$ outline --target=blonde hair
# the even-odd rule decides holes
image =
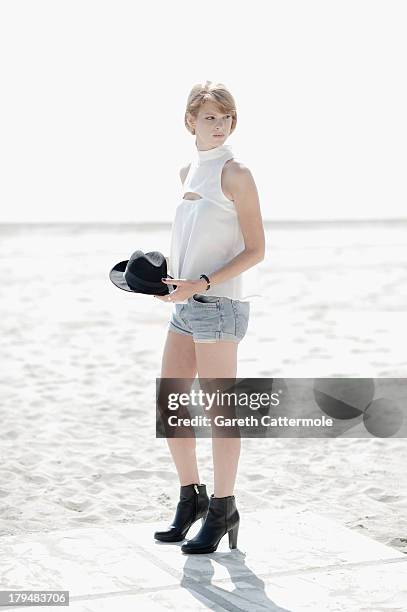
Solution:
[[[221,112],[227,113],[232,115],[232,121],[230,135],[234,130],[237,123],[237,118],[236,105],[232,95],[224,84],[220,83],[213,83],[207,80],[205,84],[201,83],[195,84],[192,88],[188,96],[184,120],[185,126],[190,133],[195,134],[195,129],[188,124],[187,118],[189,113],[196,120],[201,105],[207,101],[211,101],[216,104]]]

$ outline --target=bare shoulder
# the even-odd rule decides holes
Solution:
[[[250,170],[246,165],[239,161],[234,159],[231,159],[226,162],[223,169],[222,178],[222,186],[224,185],[225,192],[234,199],[233,195],[249,186],[254,186],[254,179]]]
[[[188,173],[189,169],[191,164],[188,164],[188,165],[181,168],[179,173],[180,175],[181,183],[184,184],[184,182]]]
[[[230,159],[225,163],[224,168],[225,174],[229,175],[240,176],[246,175],[251,172],[246,165],[239,161],[234,159]]]

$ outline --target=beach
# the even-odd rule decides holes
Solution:
[[[146,295],[129,294],[114,287],[107,276],[112,266],[138,249],[169,253],[170,228],[168,224],[121,225],[97,224],[0,225],[2,373],[0,384],[0,536],[90,526],[162,521],[165,526],[172,517],[180,487],[165,440],[155,438],[155,387],[172,306]],[[238,377],[407,377],[407,359],[403,336],[407,321],[407,222],[270,223],[266,227],[266,257],[258,266],[263,297],[252,302],[248,332],[238,349]],[[407,450],[404,438],[373,438],[343,437],[332,439],[243,439],[235,493],[241,514],[261,508],[285,509],[299,504],[407,554]],[[197,439],[201,481],[213,492],[210,439]]]

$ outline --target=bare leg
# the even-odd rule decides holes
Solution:
[[[215,343],[195,343],[196,360],[199,378],[236,378],[237,366],[237,355],[238,343],[226,341],[220,341]],[[223,497],[233,495],[234,486],[235,482],[241,445],[240,437],[228,438],[212,437],[212,452],[214,468],[214,497]]]
[[[192,337],[174,332],[168,331],[163,353],[161,374],[161,378],[195,378],[197,372],[195,354],[194,343]],[[196,437],[174,438],[167,437],[167,442],[175,464],[181,486],[197,483],[200,484],[196,455]]]

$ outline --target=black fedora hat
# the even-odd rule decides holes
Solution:
[[[169,286],[162,282],[160,278],[171,277],[167,273],[167,263],[163,254],[157,251],[145,253],[141,250],[137,250],[131,255],[129,260],[121,261],[114,266],[109,273],[110,279],[117,287],[126,291],[154,295],[165,295],[169,293]]]

